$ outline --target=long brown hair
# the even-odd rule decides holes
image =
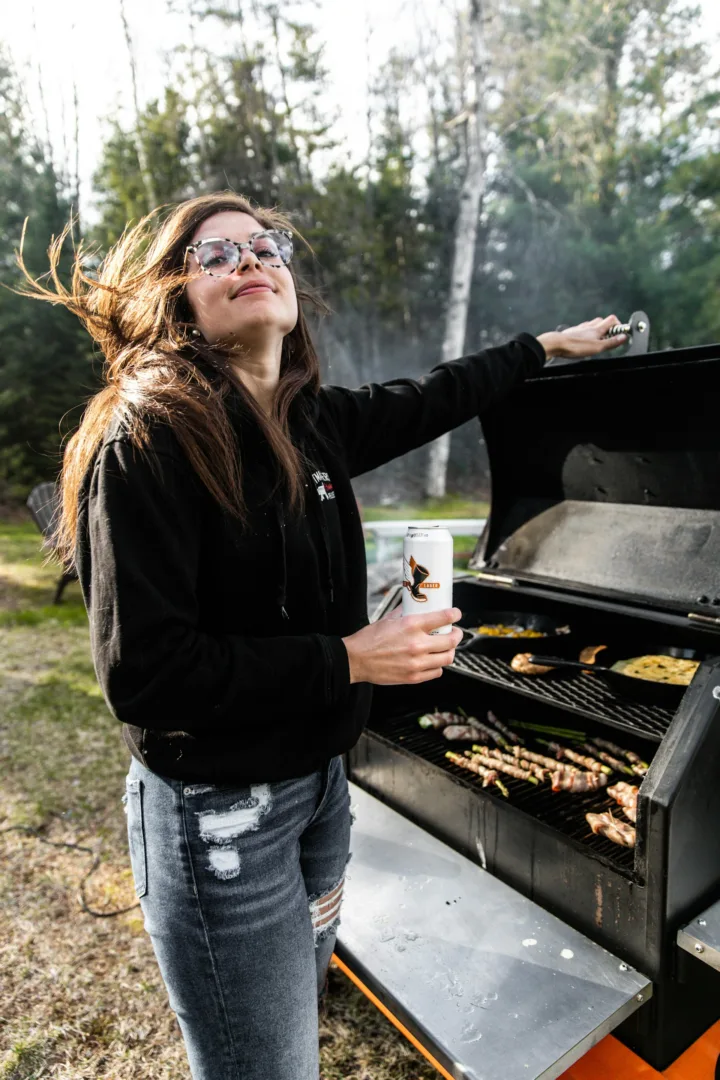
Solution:
[[[318,311],[326,310],[319,298],[299,283],[293,271],[299,303],[298,322],[283,340],[280,380],[271,414],[264,413],[233,372],[225,353],[192,336],[192,319],[184,288],[189,278],[184,266],[186,249],[197,227],[212,214],[236,210],[253,216],[264,228],[291,229],[288,219],[274,211],[253,206],[248,199],[229,191],[194,198],[176,205],[161,221],[161,207],[127,230],[102,261],[96,277],[86,273],[87,253],[81,246],[75,250],[70,288],[60,278],[59,263],[70,226],[50,244],[49,286],[29,275],[20,253],[17,259],[28,283],[23,294],[63,305],[79,317],[104,354],[103,388],[88,401],[79,428],[66,444],[60,478],[61,504],[56,534],[58,556],[69,566],[74,562],[80,487],[112,417],[120,414],[134,446],[147,451],[152,420],[160,420],[171,427],[199,478],[219,505],[243,522],[245,517],[240,452],[224,400],[233,387],[239,392],[270,446],[291,508],[299,509],[303,498],[303,462],[289,434],[289,412],[293,401],[305,387],[316,392],[319,386],[319,363],[301,303],[308,302]]]

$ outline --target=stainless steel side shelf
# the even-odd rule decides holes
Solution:
[[[554,1080],[591,1047],[649,999],[653,989],[647,978],[352,783],[351,798],[356,814],[337,954],[457,1080]]]

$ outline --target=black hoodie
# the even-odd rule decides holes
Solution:
[[[293,437],[309,461],[304,514],[293,518],[273,493],[274,471],[268,448],[236,391],[228,398],[228,410],[239,440],[248,521],[245,527],[219,508],[197,477],[169,426],[157,424],[152,428],[152,460],[132,446],[120,421],[112,421],[81,489],[76,560],[90,623],[92,649],[97,677],[112,714],[124,724],[124,736],[131,753],[156,773],[177,779],[236,784],[302,777],[353,746],[368,718],[371,685],[350,683],[347,653],[342,639],[367,623],[365,543],[350,479],[420,446],[481,413],[522,378],[542,368],[545,350],[531,335],[522,334],[508,344],[441,365],[419,381],[397,380],[353,390],[323,385],[318,395],[302,396],[290,422]]]

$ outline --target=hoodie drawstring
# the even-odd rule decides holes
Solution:
[[[332,570],[330,550],[330,543],[327,525],[322,508],[321,506],[318,513],[320,527],[323,543],[330,603],[334,604],[334,584],[332,574]]]
[[[287,558],[286,525],[282,506],[278,501],[274,501],[274,508],[281,541],[281,573],[278,587],[277,602],[283,619],[290,619],[286,608],[288,575]],[[332,569],[329,534],[326,520],[321,507],[317,513],[322,543],[325,566],[325,571],[330,604],[334,604],[334,582],[332,574]]]
[[[274,504],[277,522],[280,534],[281,542],[281,561],[282,565],[280,581],[278,589],[278,603],[282,617],[287,620],[289,615],[286,609],[287,591],[287,563],[286,526],[283,510],[279,503],[275,502]]]

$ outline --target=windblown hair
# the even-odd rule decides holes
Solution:
[[[185,252],[197,227],[210,216],[223,211],[239,211],[253,216],[264,228],[291,229],[284,215],[254,206],[246,199],[229,191],[186,200],[171,209],[161,222],[161,207],[130,228],[106,255],[95,278],[85,272],[87,252],[81,246],[75,250],[70,288],[61,281],[59,269],[63,246],[70,232],[70,225],[50,244],[50,272],[38,281],[29,274],[20,253],[17,258],[27,282],[22,294],[64,306],[79,317],[103,353],[103,388],[88,400],[80,425],[66,445],[60,479],[61,505],[56,528],[56,553],[67,566],[74,564],[80,487],[113,416],[121,416],[133,444],[143,451],[148,449],[152,423],[159,420],[171,427],[197,475],[217,504],[243,522],[245,518],[240,450],[224,401],[234,386],[254,416],[273,453],[290,508],[303,506],[303,461],[289,434],[289,412],[294,399],[305,387],[316,393],[319,386],[319,363],[301,303],[308,302],[318,311],[326,310],[321,301],[294,278],[299,302],[298,324],[283,340],[280,379],[271,415],[264,413],[233,371],[224,351],[192,336],[192,317],[184,289],[190,276],[185,267]]]

